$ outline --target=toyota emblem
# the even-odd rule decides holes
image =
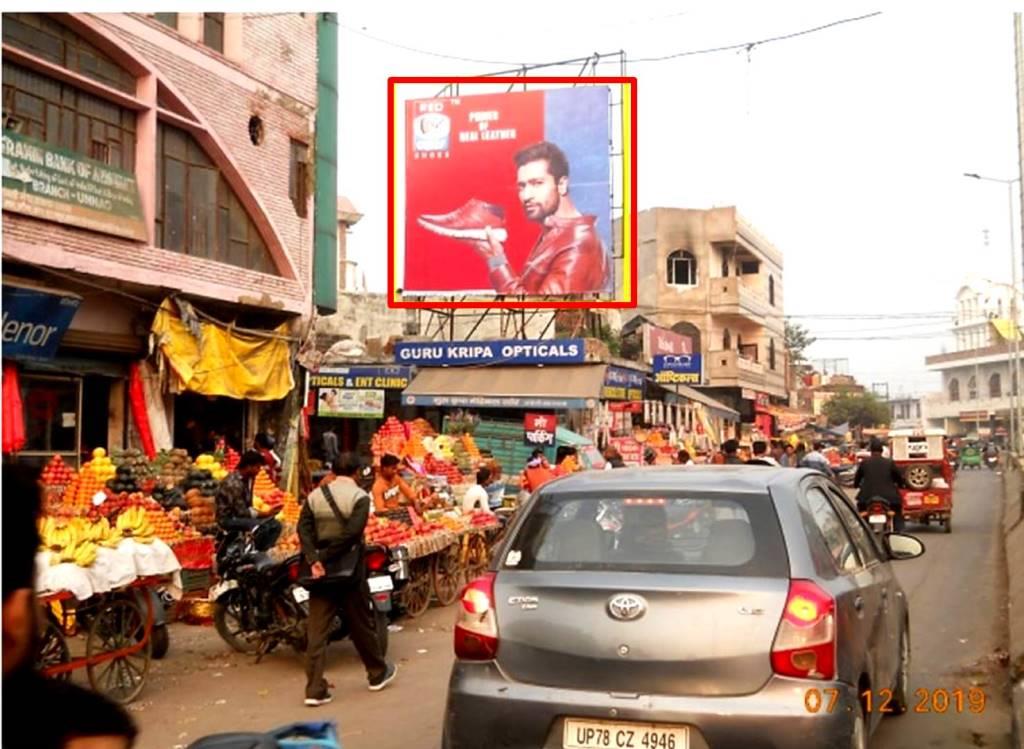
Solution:
[[[613,618],[624,621],[630,621],[635,620],[643,616],[647,610],[647,603],[645,599],[640,596],[635,594],[624,593],[613,596],[608,603],[608,612]]]

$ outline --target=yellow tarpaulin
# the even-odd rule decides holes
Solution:
[[[1013,321],[1009,319],[993,319],[991,321],[996,330],[1003,339],[1009,341],[1020,340],[1020,327],[1014,326]]]
[[[262,401],[278,400],[284,397],[294,388],[286,324],[273,331],[279,338],[258,337],[231,331],[208,322],[199,322],[200,340],[196,339],[177,314],[171,301],[165,300],[156,314],[151,328],[178,381],[179,388],[205,395]]]

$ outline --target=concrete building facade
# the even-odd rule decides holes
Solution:
[[[788,403],[784,316],[783,254],[732,207],[705,209],[656,208],[639,213],[638,302],[637,312],[660,326],[691,338],[695,352],[703,355],[703,389],[742,413],[744,421],[770,427],[770,405]]]

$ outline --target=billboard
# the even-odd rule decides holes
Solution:
[[[3,284],[2,290],[2,306],[3,358],[51,359],[55,354],[83,299],[77,295],[62,293],[50,293],[40,290]]]
[[[524,443],[529,446],[554,446],[557,424],[557,416],[553,413],[527,413],[524,418]]]
[[[400,342],[395,344],[394,355],[397,362],[422,367],[462,366],[497,364],[509,365],[562,364],[583,363],[586,359],[586,344],[584,339],[573,338],[552,340],[497,340],[450,342]]]
[[[405,206],[399,222],[403,237],[401,289],[404,295],[439,295],[450,294],[557,296],[615,292],[611,229],[610,92],[608,86],[591,86],[414,100],[404,103]]]

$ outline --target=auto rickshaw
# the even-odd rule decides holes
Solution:
[[[972,468],[976,470],[981,470],[983,463],[983,458],[980,448],[975,444],[970,444],[961,449],[959,455],[959,465],[961,469],[966,468]]]
[[[941,429],[895,430],[890,433],[892,458],[901,473],[908,488],[900,490],[903,501],[903,515],[906,520],[926,524],[934,521],[941,525],[945,533],[951,532],[952,526],[953,485],[954,473],[946,458],[945,443],[945,431]]]

